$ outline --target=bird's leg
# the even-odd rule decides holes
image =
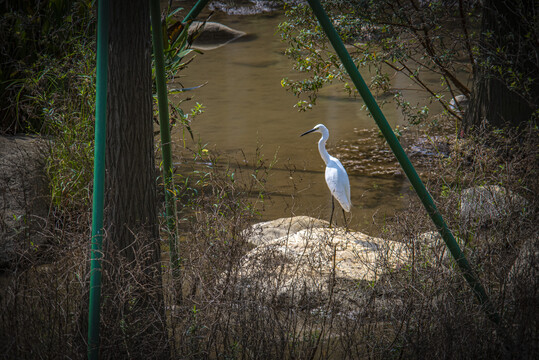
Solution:
[[[329,226],[331,229],[332,224],[332,220],[334,211],[334,198],[332,195],[332,209],[330,219]]]
[[[349,231],[347,222],[346,215],[344,209],[342,209],[343,213],[343,217],[345,228],[345,232],[348,232]]]

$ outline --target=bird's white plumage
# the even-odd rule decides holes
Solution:
[[[332,196],[339,202],[341,206],[346,212],[350,212],[352,204],[350,194],[350,185],[348,176],[343,166],[339,160],[328,153],[325,146],[326,142],[329,137],[329,130],[322,124],[318,124],[311,130],[306,132],[301,136],[313,132],[318,132],[322,134],[322,136],[319,141],[318,146],[320,154],[326,165],[325,175],[325,179]]]
[[[326,164],[325,175],[325,179],[329,189],[332,195],[339,202],[341,206],[346,212],[350,212],[351,208],[350,189],[349,180],[346,172],[343,166],[337,158],[330,156],[330,161]]]

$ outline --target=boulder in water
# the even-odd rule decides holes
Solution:
[[[225,25],[215,22],[208,22],[204,23],[195,21],[189,26],[189,33],[193,34],[200,31],[200,35],[196,39],[192,47],[202,50],[210,50],[218,48],[225,45],[246,35],[246,33],[238,30],[233,29]]]

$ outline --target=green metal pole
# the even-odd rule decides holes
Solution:
[[[193,19],[197,17],[198,15],[206,5],[209,1],[210,0],[199,0],[191,10],[188,14],[183,20],[183,22],[186,22]]]
[[[160,129],[163,165],[163,173],[165,196],[166,217],[169,234],[170,259],[175,269],[178,264],[178,256],[176,248],[176,242],[177,238],[176,229],[176,200],[174,194],[173,172],[171,148],[171,138],[169,124],[168,93],[166,82],[163,42],[161,27],[160,12],[160,4],[159,0],[151,0],[150,5],[152,32],[152,37],[156,75],[156,85],[157,91]]]
[[[93,190],[92,219],[91,257],[89,301],[88,344],[88,359],[98,359],[99,351],[100,302],[101,288],[101,270],[103,227],[104,195],[105,165],[106,125],[107,94],[108,48],[109,8],[108,0],[100,0],[98,4],[97,54],[96,87],[96,111],[95,134]]]
[[[473,270],[435,205],[432,198],[422,182],[375,100],[346,49],[341,39],[318,0],[308,0],[313,11],[352,80],[381,131],[423,204],[432,220],[440,233],[452,255],[461,269],[465,278],[477,297],[490,319],[499,324],[499,315],[493,307],[483,286],[476,276]]]

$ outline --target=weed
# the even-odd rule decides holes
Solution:
[[[245,256],[254,246],[248,240],[250,225],[257,219],[256,205],[265,199],[264,185],[274,160],[267,161],[258,153],[247,168],[232,166],[215,151],[196,143],[191,153],[192,171],[175,174],[179,213],[181,272],[172,277],[166,246],[162,245],[161,275],[145,263],[151,250],[142,234],[137,234],[134,261],[118,256],[114,267],[106,262],[102,278],[109,284],[102,295],[102,358],[174,358],[195,359],[218,358],[378,359],[395,358],[537,358],[537,243],[538,145],[537,129],[524,129],[520,134],[502,130],[489,135],[489,143],[483,142],[484,134],[468,140],[454,140],[451,153],[432,162],[426,174],[430,176],[428,184],[440,209],[483,282],[503,320],[500,327],[489,322],[442,243],[431,233],[435,230],[416,199],[407,210],[379,224],[384,238],[401,242],[410,254],[410,261],[398,269],[391,266],[387,255],[371,267],[382,274],[376,281],[347,280],[336,276],[337,251],[324,254],[331,264],[329,274],[313,271],[296,283],[287,283],[282,269],[298,269],[286,257],[266,255],[246,268]],[[93,53],[90,47],[71,47],[77,51],[72,57],[39,56],[34,69],[41,69],[26,80],[10,82],[20,113],[32,120],[9,126],[44,132],[53,138],[47,170],[52,180],[52,209],[39,230],[47,240],[37,246],[32,240],[19,251],[12,271],[0,276],[0,353],[6,358],[85,357],[88,305],[89,173],[92,151],[93,78],[76,74],[91,74]],[[459,213],[463,190],[471,186],[496,184],[526,199],[526,205],[500,219],[463,224]],[[165,310],[154,306],[158,297],[165,297]],[[197,104],[189,116],[197,115],[203,108]],[[254,274],[249,280],[240,275],[246,270]],[[21,215],[13,219],[25,223],[29,218]],[[322,257],[305,259],[314,264]],[[313,282],[312,290],[302,285]],[[74,97],[83,101],[70,102]]]

